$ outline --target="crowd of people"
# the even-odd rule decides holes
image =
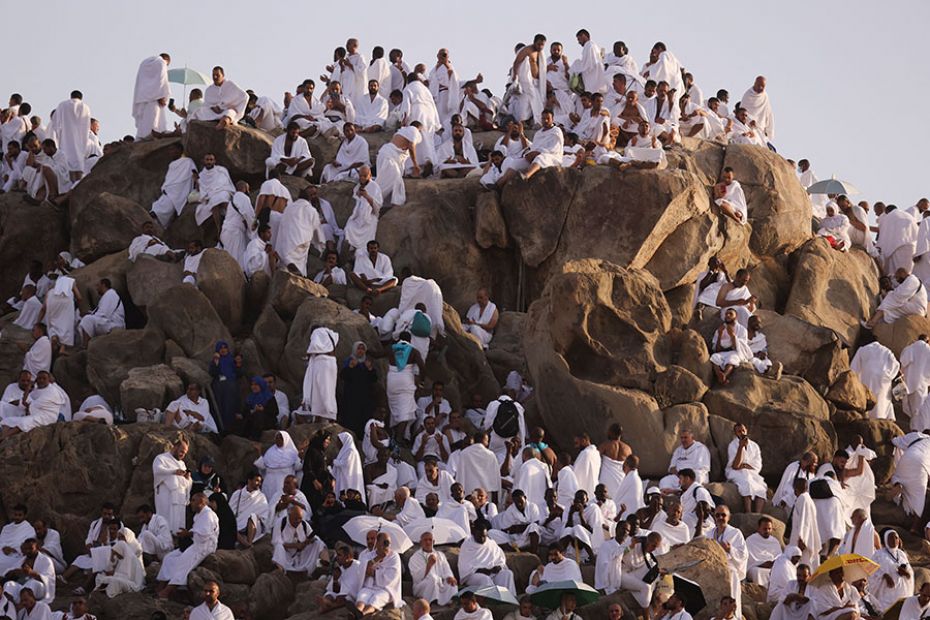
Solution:
[[[726,89],[706,100],[694,77],[660,41],[640,68],[620,40],[606,53],[581,29],[579,58],[571,63],[562,44],[537,34],[530,45],[517,44],[504,97],[479,89],[483,76],[462,80],[444,47],[433,65],[404,63],[402,50],[375,48],[368,62],[355,38],[336,50],[318,98],[314,79],[305,79],[279,103],[238,87],[218,65],[205,92],[194,90],[186,108],[174,107],[167,79],[168,53],[145,59],[139,67],[133,99],[136,140],[155,140],[187,132],[191,122],[212,122],[220,132],[240,123],[276,135],[255,200],[247,182],[234,179],[211,152],[195,163],[176,142],[161,191],[128,251],[128,259],[184,263],[178,284],[196,286],[204,244],[196,238],[183,250],[169,247],[156,233],[192,207],[198,225],[218,233],[217,248],[233,256],[249,279],[283,270],[325,286],[355,287],[363,296],[357,312],[370,321],[384,353],[355,341],[347,358],[336,360],[339,333],[318,325],[310,332],[305,376],[295,399],[277,388],[275,374],[248,377],[234,343],[216,342],[208,386],[192,383],[163,409],[137,411],[135,416],[190,433],[275,436],[238,489],[230,489],[209,455],[196,454],[197,470],[187,469],[188,441],[182,437],[153,460],[153,501],[136,508],[137,533],[106,503],[88,530],[85,554],[66,562],[57,532],[18,504],[0,535],[0,574],[5,576],[0,616],[44,620],[62,587],[76,597],[63,618],[85,617],[87,593],[97,588],[112,597],[146,588],[146,565],[157,561],[157,596],[168,598],[187,586],[189,573],[216,549],[246,549],[270,540],[275,567],[296,579],[325,580],[320,612],[346,606],[364,615],[411,604],[414,618],[430,618],[430,609],[457,601],[456,620],[491,618],[481,589],[496,586],[522,596],[511,620],[536,618],[535,594],[560,581],[582,581],[582,566],[594,566],[593,586],[604,594],[628,591],[641,617],[689,620],[687,593],[669,593],[662,556],[699,537],[718,543],[727,560],[730,593],[719,602],[718,620],[742,617],[742,583],[764,586],[777,618],[877,618],[902,597],[915,618],[930,611],[930,586],[916,590],[900,532],[870,522],[876,483],[869,464],[877,455],[861,438],[833,454],[798,454],[773,492],[762,475],[762,451],[744,424],[734,424],[721,479],[712,480],[711,451],[690,429],[683,429],[664,478],[643,480],[637,452],[655,448],[626,444],[621,426],[612,424],[599,445],[581,428],[570,446],[549,444],[545,429],[527,424],[523,404],[534,391],[515,369],[501,395],[486,403],[477,395],[454,405],[425,367],[445,336],[442,291],[436,282],[395,270],[375,238],[382,209],[405,204],[405,178],[476,176],[489,192],[548,167],[660,166],[665,152],[687,136],[774,149],[774,115],[762,75],[732,107]],[[98,281],[96,309],[80,315],[81,296],[72,273],[84,264],[64,251],[53,266],[32,263],[20,293],[5,302],[18,314],[13,324],[32,333],[19,379],[4,390],[0,411],[3,438],[61,421],[119,422],[119,411],[96,394],[76,408],[51,374],[52,360],[126,325],[126,302],[106,278]],[[0,116],[3,191],[23,191],[30,200],[66,204],[68,193],[107,152],[81,93],[75,90],[44,125],[17,93]],[[822,235],[838,251],[864,248],[886,276],[881,303],[864,328],[927,311],[924,265],[930,237],[922,219],[930,207],[926,199],[907,211],[876,202],[877,225],[868,223],[869,205],[832,194],[811,199]],[[879,342],[860,347],[850,365],[876,397],[872,418],[894,419],[892,382],[902,373],[912,432],[893,440],[900,453],[892,483],[917,533],[928,534],[925,499],[930,469],[930,342],[922,335],[897,358]],[[720,314],[710,345],[717,383],[725,386],[740,368],[779,378],[783,366],[771,359],[747,268],[731,275],[715,257],[696,281],[694,303],[698,318],[708,309]],[[281,180],[285,176],[312,178],[319,164],[321,183],[352,182],[353,214],[341,225],[314,183],[294,197]],[[462,325],[483,350],[491,345],[500,314],[487,289],[481,288]],[[724,168],[712,196],[721,216],[748,225],[747,199],[732,168]],[[847,552],[858,554],[880,565],[870,579],[846,583],[843,569],[817,570]],[[780,541],[772,517],[759,514],[756,532],[748,536],[729,523],[732,510],[777,512],[791,524]],[[208,582],[190,618],[231,618],[217,583]],[[518,550],[546,558],[519,593],[506,554]],[[333,161],[315,162],[307,139],[317,135],[342,140]],[[350,432],[319,431],[299,446],[288,430],[310,422],[337,422]],[[734,484],[742,505],[730,508],[706,488],[710,481]],[[578,619],[576,595],[566,590],[548,619]],[[398,305],[379,317],[371,313],[373,300],[399,287]],[[477,149],[471,132],[500,131],[493,149]],[[372,163],[367,135],[394,132]],[[817,182],[808,160],[798,162],[798,176],[805,188]],[[443,549],[459,547],[454,570]],[[619,603],[608,610],[612,620],[625,613]]]

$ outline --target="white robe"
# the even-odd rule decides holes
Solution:
[[[171,252],[171,250],[162,240],[152,235],[142,234],[135,237],[130,244],[128,251],[128,257],[131,262],[135,262],[140,256],[160,256]]]
[[[40,336],[32,345],[25,355],[23,362],[23,370],[29,371],[34,378],[40,371],[50,371],[52,360],[52,348],[50,340],[48,336]]]
[[[714,525],[712,516],[707,515],[702,523],[700,523],[700,532],[698,532],[698,517],[696,511],[700,503],[706,503],[709,509],[705,512],[713,512],[715,504],[712,497],[706,488],[693,482],[680,496],[682,509],[682,520],[690,527],[696,538],[700,536],[708,536],[711,529]]]
[[[369,578],[365,577],[356,600],[370,604],[376,601],[382,604],[375,607],[382,607],[388,603],[392,603],[395,608],[403,608],[405,603],[402,597],[402,564],[400,556],[397,552],[392,550],[380,561],[373,557],[368,563],[375,562],[374,576]],[[363,570],[363,575],[368,571]]]
[[[869,462],[877,457],[876,452],[862,445],[856,447],[847,446],[846,450],[850,457],[847,463],[846,470],[852,470],[858,467],[859,459],[865,459],[862,475],[852,477],[845,480],[846,504],[850,514],[855,510],[861,508],[870,516],[870,507],[876,496],[876,489],[875,478]]]
[[[20,550],[22,544],[26,539],[35,538],[36,534],[34,528],[29,522],[24,520],[20,523],[7,523],[0,531],[0,550],[7,547],[14,550],[9,555],[4,552],[0,551],[0,573],[5,574],[11,570],[21,566],[24,558]]]
[[[270,156],[266,160],[266,172],[269,172],[282,162],[280,161],[285,158],[298,158],[298,163],[291,165],[285,166],[285,174],[291,175],[295,174],[298,165],[307,160],[313,159],[309,146],[305,138],[298,136],[291,144],[290,153],[286,150],[288,134],[281,134],[276,138],[272,144]],[[302,172],[302,176],[307,177],[312,176],[313,170],[312,164]]]
[[[381,189],[377,182],[370,180],[364,188],[372,202],[358,194],[362,186],[358,183],[353,190],[354,208],[345,225],[345,238],[351,248],[362,250],[366,248],[368,242],[376,239],[379,215],[383,202]]]
[[[408,568],[413,584],[413,596],[424,598],[431,603],[435,602],[439,605],[447,605],[458,592],[458,586],[448,584],[447,579],[454,576],[445,554],[435,549],[429,554],[419,548],[410,557],[408,561]],[[430,570],[426,572],[427,560],[430,555],[435,556],[435,563]]]
[[[311,246],[320,251],[325,245],[325,238],[321,226],[319,214],[307,200],[299,199],[287,206],[282,217],[275,248],[281,258],[282,267],[292,264],[296,267],[302,276],[306,277],[307,262]]]
[[[185,429],[192,427],[195,423],[202,423],[201,433],[218,433],[219,431],[215,420],[210,410],[209,400],[201,396],[196,403],[188,397],[186,392],[166,407],[165,412],[178,412],[179,416],[174,424],[176,428]],[[186,411],[192,411],[200,415],[203,419],[202,421]]]
[[[234,620],[235,617],[231,609],[222,603],[218,601],[211,610],[205,602],[191,610],[189,620]]]
[[[190,118],[190,120],[217,120],[228,117],[234,124],[243,118],[248,101],[248,94],[231,80],[225,79],[221,85],[210,84],[205,90],[202,105]],[[220,112],[212,111],[213,106],[221,108]]]
[[[315,537],[309,522],[304,520],[295,526],[291,524],[289,518],[285,516],[273,524],[272,543],[274,550],[272,560],[275,564],[288,572],[305,572],[308,576],[318,567],[321,553],[326,549],[326,545],[319,537]],[[284,543],[302,543],[311,538],[315,539],[301,550],[284,548]]]
[[[692,469],[695,473],[695,483],[702,485],[708,482],[711,463],[709,450],[702,442],[694,441],[689,448],[685,448],[679,444],[673,452],[670,463],[669,472],[674,468],[676,473],[664,477],[660,480],[659,487],[663,489],[671,489],[678,490],[680,487],[677,473],[684,469]]]
[[[440,115],[432,95],[426,85],[417,80],[406,85],[403,90],[403,101],[400,107],[404,124],[408,125],[414,121],[420,121],[422,129],[427,135],[431,135],[441,127]]]
[[[184,551],[176,550],[165,556],[157,577],[158,581],[167,581],[170,585],[185,586],[190,572],[200,564],[205,558],[216,550],[219,533],[219,521],[217,516],[210,507],[206,506],[193,516],[193,524],[191,528],[193,544]]]
[[[229,204],[225,215],[220,233],[220,245],[228,253],[245,269],[245,251],[252,237],[252,229],[255,219],[254,210],[249,196],[242,192],[237,191],[233,196]]]
[[[869,412],[869,416],[873,419],[894,419],[892,393],[891,394],[892,382],[899,372],[900,366],[892,351],[878,342],[874,342],[859,348],[850,364],[850,368],[858,375],[863,384],[871,390],[876,399],[876,404]]]
[[[513,574],[507,567],[505,554],[497,543],[490,538],[480,544],[475,541],[473,537],[469,537],[461,544],[458,562],[458,570],[461,584],[481,586],[488,585],[496,585],[508,588],[511,592],[515,591]],[[501,570],[495,575],[485,575],[475,572],[480,568],[495,568],[500,566]]]
[[[86,157],[91,118],[90,108],[80,99],[70,99],[60,103],[55,110],[51,122],[53,130],[56,134],[56,140],[59,152],[63,153],[69,172],[83,172]]]
[[[913,257],[915,252],[918,233],[918,222],[908,213],[902,209],[895,209],[894,211],[884,213],[877,221],[880,230],[876,244],[881,253],[884,264],[884,273],[892,277],[897,267],[903,267],[910,271],[913,267]]]
[[[740,495],[744,497],[750,497],[766,499],[767,495],[767,486],[761,475],[762,459],[760,446],[752,440],[748,440],[747,445],[742,452],[742,465],[751,465],[751,469],[743,469],[735,470],[731,468],[739,446],[739,439],[733,438],[728,447],[728,458],[726,468],[726,479],[737,485]]]
[[[557,503],[566,510],[573,502],[575,494],[580,487],[573,466],[565,466],[559,470],[557,478]]]
[[[918,595],[906,597],[901,608],[899,618],[924,618],[930,615],[930,602],[927,605],[921,606]]]
[[[602,454],[600,472],[598,481],[606,486],[609,497],[615,499],[619,496],[621,485],[626,475],[623,470],[623,462],[612,459]]]
[[[338,498],[342,491],[351,489],[362,493],[364,500],[365,489],[361,459],[351,434],[347,432],[341,432],[338,437],[342,444],[339,452],[332,465],[336,483],[335,487],[336,495]]]
[[[203,168],[198,174],[198,184],[200,195],[200,200],[197,205],[195,213],[195,219],[198,226],[202,225],[211,217],[212,209],[224,203],[228,203],[231,199],[236,190],[227,169],[219,165],[214,165],[211,169]]]
[[[379,149],[377,157],[377,176],[376,180],[383,193],[390,197],[392,206],[400,206],[406,203],[406,195],[404,177],[405,166],[410,154],[407,149],[401,149],[392,142],[387,142]],[[400,135],[413,144],[418,154],[417,158],[418,164],[423,164],[423,159],[420,152],[420,145],[425,145],[426,141],[419,128],[411,126],[406,126],[398,129],[395,135]]]
[[[357,177],[357,163],[366,166],[371,166],[369,145],[365,138],[361,135],[356,134],[351,141],[343,140],[336,154],[335,159],[324,167],[321,174],[321,183],[338,181]]]
[[[797,496],[791,515],[792,527],[790,535],[786,543],[800,548],[799,541],[803,541],[806,547],[801,555],[801,562],[811,567],[813,572],[819,564],[819,555],[821,548],[821,540],[817,523],[817,511],[814,501],[807,492]]]
[[[903,487],[902,506],[908,515],[921,515],[924,511],[926,494],[930,472],[930,437],[920,432],[911,432],[905,435],[893,438],[891,443],[902,453],[897,462],[895,470],[891,480],[892,484],[899,484]]]
[[[260,488],[250,492],[247,487],[242,487],[231,495],[228,503],[236,518],[238,531],[245,531],[251,521],[256,530],[254,541],[260,539],[265,533],[267,529],[267,520],[270,510],[267,498]]]
[[[96,582],[98,587],[104,587],[109,598],[113,598],[123,593],[138,592],[144,588],[145,582],[145,569],[142,558],[143,550],[132,531],[122,527],[121,533],[125,536],[125,540],[118,540],[112,548],[111,575],[101,573],[97,573]],[[117,554],[122,557],[117,558]]]
[[[921,216],[919,221],[918,230],[914,254],[914,262],[912,270],[913,274],[918,277],[925,286],[930,282],[930,216],[926,217]]]
[[[793,487],[794,479],[801,478],[809,482],[814,478],[814,474],[803,470],[799,461],[794,461],[787,466],[783,474],[779,484],[772,498],[773,505],[777,506],[783,503],[789,511],[793,508],[796,498]]]
[[[30,332],[38,321],[39,315],[42,308],[42,302],[34,295],[24,302],[22,307],[19,311],[17,318],[13,322],[13,324]],[[72,325],[73,323],[73,312],[72,314]]]
[[[541,514],[545,514],[547,510],[545,498],[545,493],[551,486],[550,470],[543,462],[535,458],[523,462],[519,468],[513,476],[513,488],[523,490],[526,495],[528,503],[532,503],[537,506]]]
[[[741,581],[746,578],[748,554],[745,540],[741,531],[733,526],[727,525],[722,532],[716,527],[707,535],[720,544],[728,543],[730,547],[729,551],[725,551],[727,557],[727,561],[730,578],[730,596],[736,600],[737,610],[741,609]]]
[[[928,297],[926,288],[917,276],[910,273],[902,282],[898,283],[892,291],[888,292],[877,309],[884,313],[883,319],[885,323],[891,323],[907,316],[926,316]]]
[[[389,257],[385,254],[379,252],[374,262],[372,262],[366,249],[363,247],[358,250],[355,255],[355,261],[353,269],[354,273],[360,276],[364,276],[378,285],[382,285],[395,278],[392,263]]]
[[[838,554],[856,553],[868,559],[873,559],[873,555],[877,553],[875,546],[876,531],[874,526],[870,520],[865,520],[858,529],[858,534],[856,528],[853,524],[844,535],[838,550]]]
[[[338,373],[338,366],[334,353],[340,336],[334,331],[324,327],[320,327],[314,330],[311,334],[307,352],[310,357],[304,377],[303,386],[302,409],[306,414],[324,418],[335,421],[337,415],[336,388]]]
[[[674,525],[669,524],[666,517],[662,514],[658,514],[651,525],[651,531],[656,532],[662,535],[662,542],[656,551],[656,555],[662,555],[669,552],[673,546],[685,544],[689,542],[693,536],[691,529],[683,520]]]
[[[466,318],[473,320],[477,323],[482,324],[487,324],[492,318],[498,307],[494,303],[489,301],[483,311],[477,302],[471,306],[466,314]],[[493,336],[493,331],[489,331],[478,325],[468,324],[463,327],[468,332],[475,336],[479,341],[483,348],[487,349]]]
[[[171,95],[171,91],[168,79],[168,63],[160,56],[156,55],[145,59],[141,62],[137,72],[133,96],[132,113],[135,122],[137,139],[146,138],[150,136],[154,130],[163,130],[167,124],[167,102]],[[165,106],[159,103],[160,98],[165,100]]]
[[[157,514],[153,514],[148,523],[142,525],[138,536],[138,540],[142,547],[143,552],[150,555],[154,555],[161,559],[169,552],[174,549],[174,544],[172,536],[172,531],[166,519],[162,516]]]
[[[604,59],[603,50],[591,40],[587,40],[582,49],[581,56],[572,66],[572,72],[581,75],[584,83],[584,87],[587,92],[594,93],[596,92],[605,93],[608,87],[604,69]]]
[[[354,100],[355,110],[356,113],[355,124],[364,128],[375,126],[384,127],[389,113],[389,105],[387,99],[380,94],[376,95],[373,99],[367,92]]]
[[[744,94],[741,101],[741,107],[747,109],[748,117],[756,122],[756,126],[766,137],[768,142],[774,141],[775,137],[775,122],[774,115],[767,90],[757,94],[751,87]]]
[[[740,224],[744,225],[748,223],[748,210],[745,195],[739,182],[734,180],[726,186],[726,190],[724,196],[715,200],[715,204],[720,206],[724,203],[728,204],[733,211],[741,215]]]
[[[340,566],[341,572],[338,581],[339,589],[336,593],[336,583],[333,577],[330,577],[324,596],[331,599],[343,598],[348,601],[355,602],[355,597],[361,587],[364,576],[364,568],[357,559],[353,559],[351,564],[347,567]]]
[[[456,481],[460,482],[467,494],[478,488],[484,489],[489,493],[501,491],[500,465],[494,453],[480,444],[473,444],[460,451],[458,465],[455,476]]]
[[[859,603],[860,597],[856,589],[849,583],[843,583],[843,590],[841,594],[831,582],[827,581],[821,586],[810,586],[807,591],[812,604],[812,615],[819,620],[834,620],[853,611],[857,612],[860,610]],[[828,610],[835,608],[843,608],[828,614],[824,613]],[[851,608],[846,606],[852,604]]]
[[[590,445],[579,453],[574,462],[573,466],[573,470],[578,483],[578,489],[584,489],[588,494],[589,498],[593,498],[595,489],[598,483],[599,476],[601,465],[601,456],[596,446]]]
[[[275,444],[271,445],[260,458],[254,462],[255,467],[262,471],[263,475],[262,491],[268,501],[269,509],[273,511],[277,499],[282,492],[284,479],[289,475],[296,474],[301,464],[299,453],[289,433],[285,431],[277,431],[283,438],[283,446],[279,447]]]
[[[595,571],[594,587],[599,590],[604,590],[607,595],[612,594],[621,588],[622,558],[628,547],[627,543],[621,544],[612,539],[603,543],[600,548],[597,557]]]
[[[756,532],[745,539],[748,554],[747,565],[747,576],[752,582],[763,586],[767,586],[771,568],[760,568],[760,564],[775,560],[783,551],[780,542],[771,534],[767,539]]]
[[[28,409],[28,413],[19,417],[6,417],[0,420],[0,425],[9,428],[16,428],[25,433],[35,428],[55,424],[58,420],[59,414],[64,403],[64,397],[61,391],[53,383],[44,388],[35,388],[25,399]]]
[[[169,450],[154,458],[152,466],[153,471],[156,514],[165,519],[172,533],[184,528],[186,519],[186,508],[192,483],[191,478],[175,475],[177,470],[188,470],[183,460],[177,460]]]
[[[48,328],[49,337],[57,337],[60,343],[66,346],[73,346],[75,341],[75,304],[73,290],[75,280],[71,277],[62,275],[57,278],[55,285],[46,297],[45,306],[46,311],[44,320]]]

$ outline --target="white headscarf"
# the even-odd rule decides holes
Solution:
[[[318,327],[311,332],[310,340],[306,354],[312,355],[330,353],[334,351],[338,343],[339,338],[339,334],[329,328],[323,327]]]
[[[288,432],[284,431],[278,431],[277,435],[283,436],[283,447],[278,447],[276,443],[272,444],[266,451],[262,457],[265,467],[270,468],[282,468],[294,466],[299,460],[299,453],[293,441]]]

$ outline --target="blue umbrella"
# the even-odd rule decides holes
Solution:
[[[184,85],[184,99],[186,102],[186,90],[188,85],[205,85],[212,82],[203,74],[196,70],[185,67],[183,68],[170,69],[168,72],[168,82],[175,83]]]

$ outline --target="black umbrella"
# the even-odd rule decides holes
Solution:
[[[673,580],[674,592],[682,596],[686,603],[685,608],[689,614],[695,615],[707,606],[704,594],[699,584],[674,573]]]

